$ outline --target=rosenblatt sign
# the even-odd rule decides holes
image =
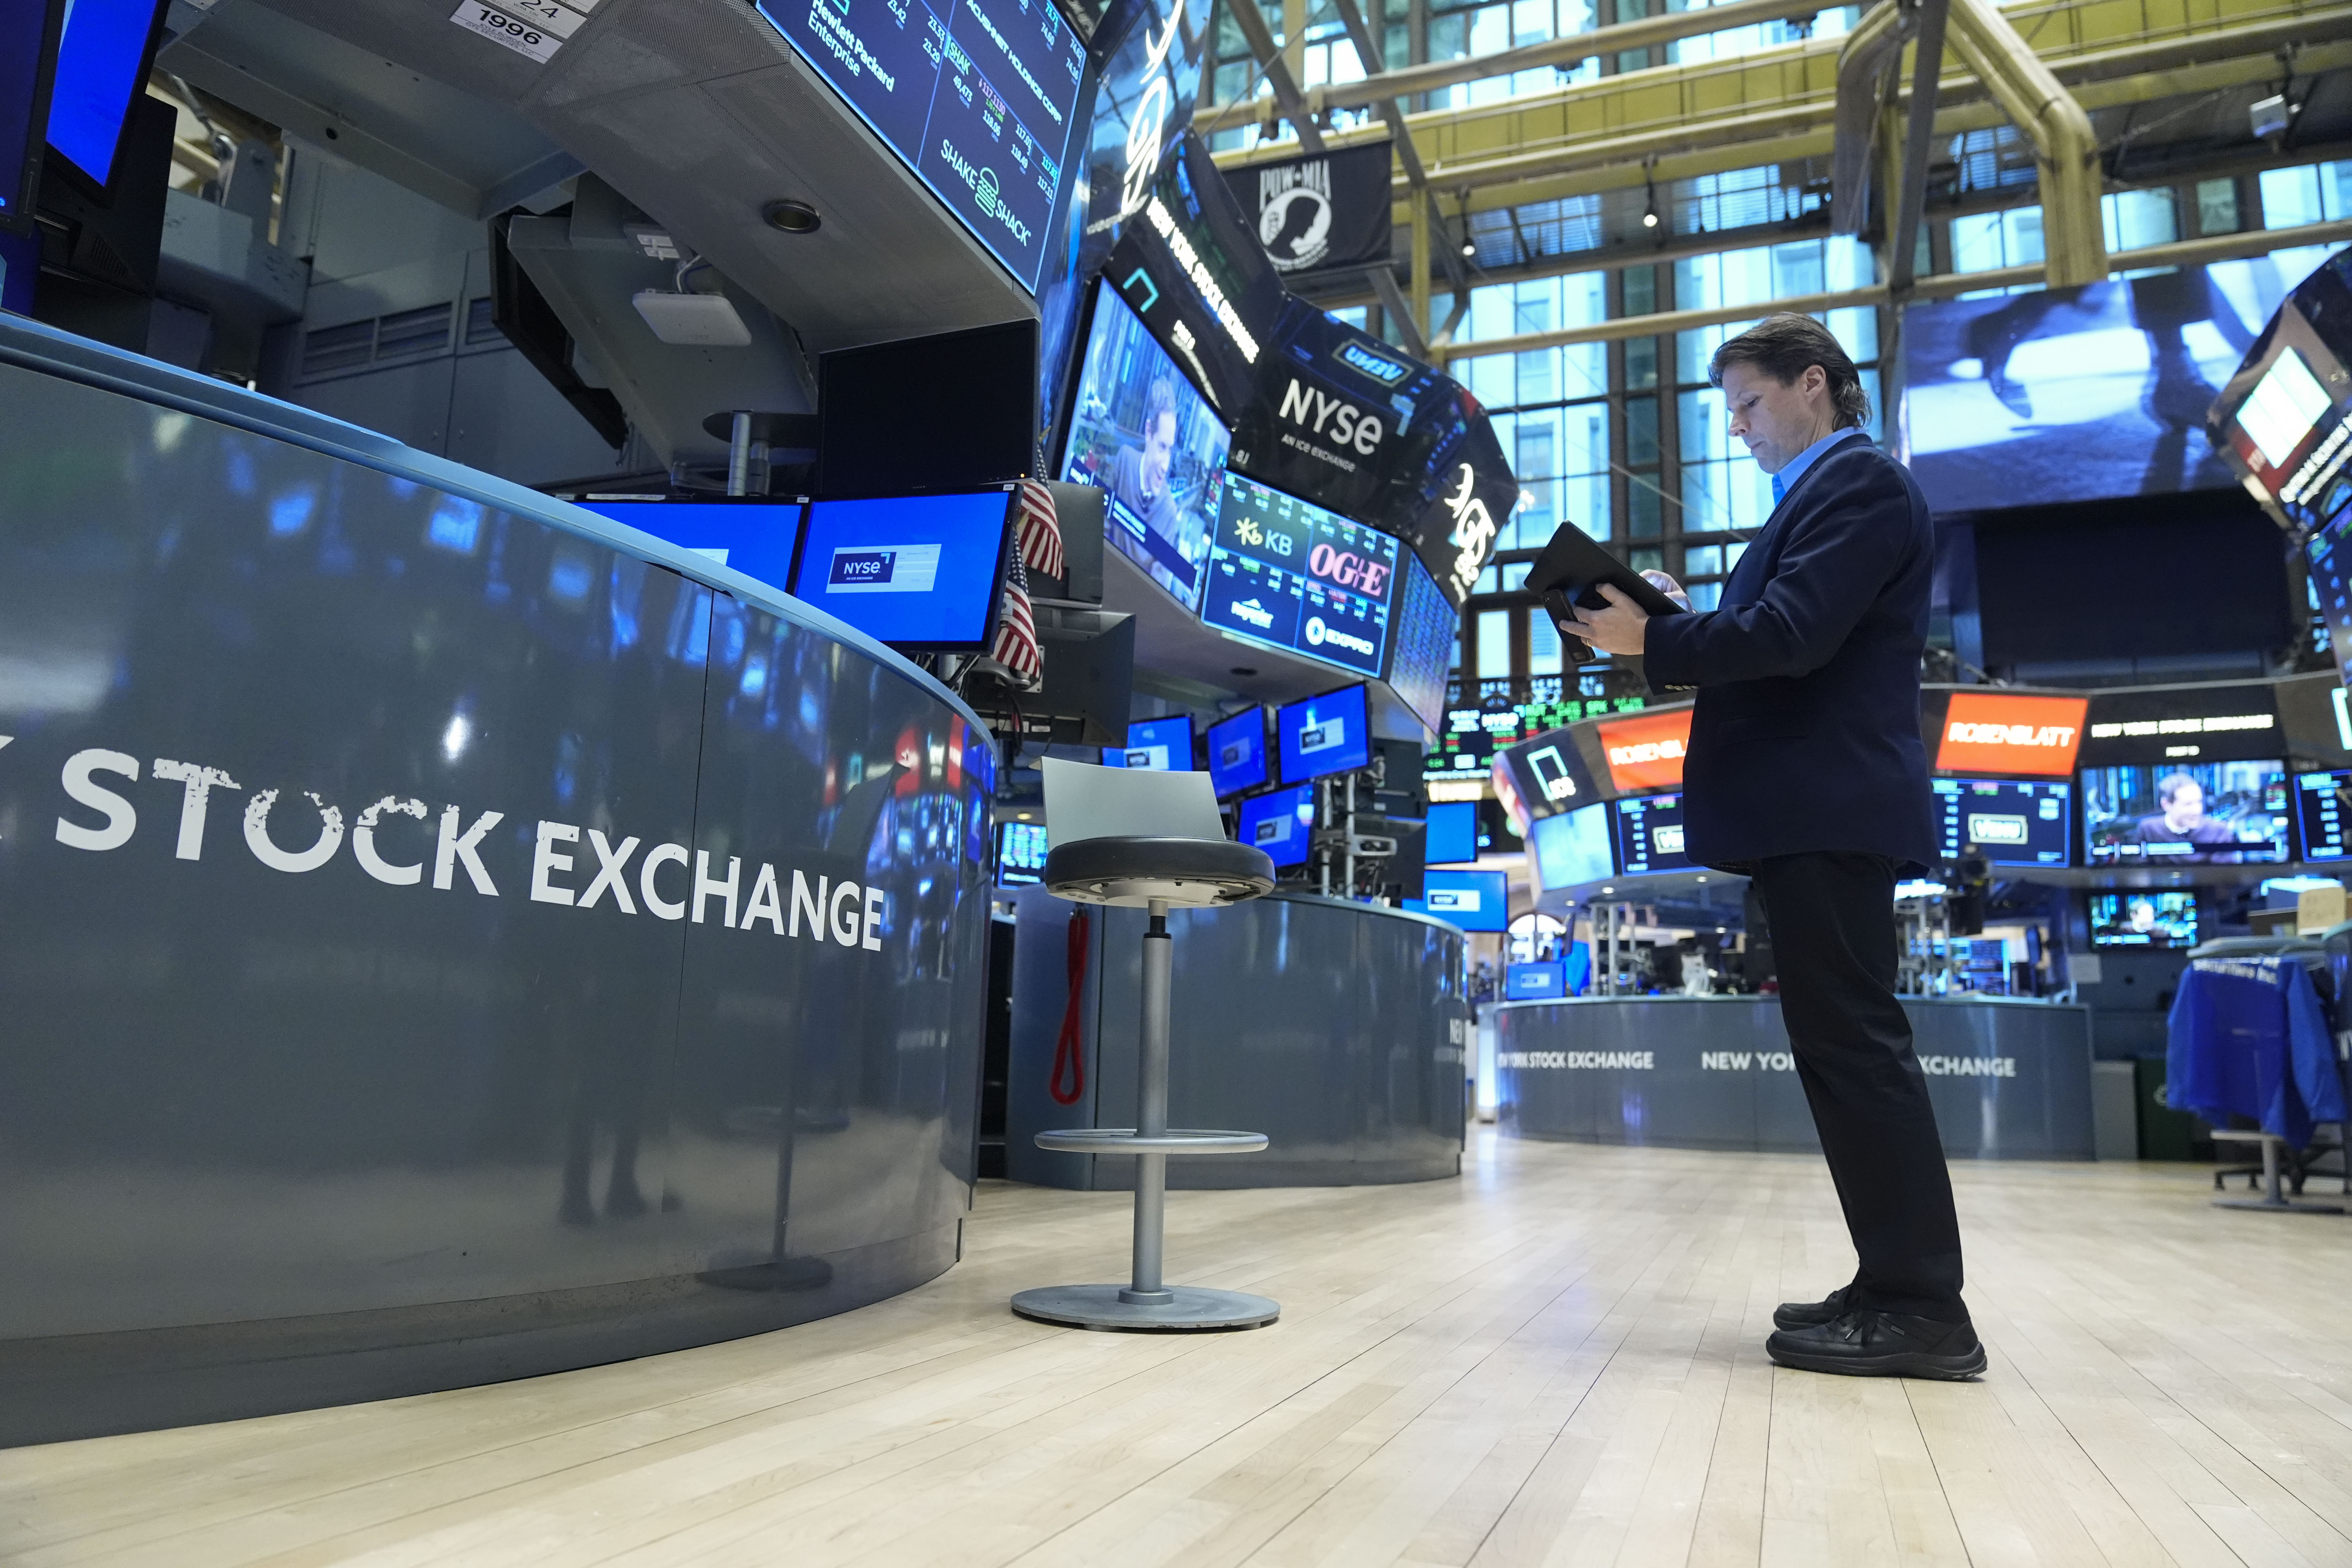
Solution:
[[[2066,776],[2073,772],[2088,705],[2087,699],[1955,692],[1950,698],[1934,764],[1939,773],[1986,773],[2003,775]]]
[[[1692,708],[1683,707],[1666,711],[1604,721],[1597,726],[1613,787],[1622,793],[1680,787],[1691,724]]]

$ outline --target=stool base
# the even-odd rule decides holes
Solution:
[[[1233,1291],[1176,1286],[1166,1287],[1173,1300],[1167,1304],[1139,1305],[1120,1300],[1129,1287],[1115,1284],[1089,1284],[1041,1288],[1018,1292],[1011,1300],[1015,1313],[1041,1321],[1103,1331],[1191,1331],[1251,1328],[1270,1324],[1279,1318],[1280,1304],[1266,1298]]]

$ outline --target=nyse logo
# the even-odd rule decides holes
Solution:
[[[1481,891],[1475,888],[1428,889],[1423,905],[1427,910],[1474,913],[1481,911]]]
[[[1381,419],[1342,400],[1328,396],[1318,389],[1305,387],[1294,376],[1278,409],[1281,416],[1343,447],[1350,447],[1360,455],[1373,455],[1386,429]]]
[[[934,543],[916,545],[840,547],[834,551],[826,579],[826,592],[834,594],[877,593],[929,593],[934,589],[941,546]]]

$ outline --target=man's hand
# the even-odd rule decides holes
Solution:
[[[1559,623],[1561,632],[1582,639],[1598,650],[1619,656],[1639,656],[1644,649],[1646,621],[1651,617],[1622,591],[1606,583],[1598,584],[1598,591],[1609,602],[1604,608],[1588,609],[1570,604],[1570,617]]]
[[[1687,611],[1691,608],[1687,594],[1670,574],[1655,570],[1645,570],[1642,574],[1643,578]]]

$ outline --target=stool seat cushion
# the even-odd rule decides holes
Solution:
[[[1274,864],[1263,850],[1229,841],[1185,837],[1106,837],[1082,839],[1059,845],[1048,853],[1043,879],[1054,896],[1076,901],[1136,907],[1161,899],[1173,907],[1207,907],[1239,902],[1272,891],[1276,879]]]

